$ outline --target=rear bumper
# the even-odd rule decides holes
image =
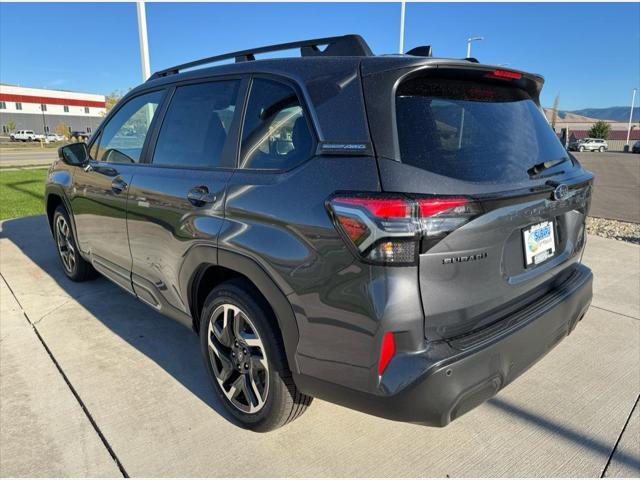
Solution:
[[[578,264],[572,276],[545,299],[521,311],[508,320],[508,326],[493,336],[432,344],[423,352],[398,354],[391,362],[381,378],[377,395],[353,390],[306,376],[296,376],[295,380],[301,390],[311,395],[361,411],[390,419],[434,426],[444,426],[490,398],[534,364],[572,331],[587,311],[592,299],[592,272],[586,267]]]

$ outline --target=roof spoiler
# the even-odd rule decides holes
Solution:
[[[321,56],[374,56],[366,41],[360,35],[349,34],[347,35],[321,38],[278,44],[239,51],[224,54],[205,58],[171,67],[154,73],[149,79],[150,80],[177,74],[186,69],[230,59],[235,59],[235,63],[254,61],[256,54],[266,53],[299,48],[302,57]],[[324,51],[319,48],[326,45]]]

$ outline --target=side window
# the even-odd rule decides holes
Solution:
[[[162,124],[153,156],[153,165],[172,165],[186,167],[215,167],[221,165],[223,149],[235,112],[240,80],[230,80],[182,86],[176,89]]]
[[[139,163],[145,139],[158,106],[164,94],[162,90],[134,97],[119,110],[104,128],[102,132],[96,160],[112,163]]]
[[[310,157],[314,143],[302,106],[293,88],[280,82],[264,79],[254,79],[251,89],[244,122],[241,146],[240,168],[253,169],[282,170],[291,168]]]

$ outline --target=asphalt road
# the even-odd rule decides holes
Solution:
[[[640,223],[640,155],[636,154],[615,153],[611,152],[597,153],[585,152],[581,153],[574,153],[583,166],[595,174],[593,197],[590,216],[622,220],[631,222]]]
[[[236,476],[269,477],[292,476],[414,476],[554,476],[561,477],[640,476],[639,434],[640,352],[639,246],[590,236],[584,260],[594,271],[594,299],[589,312],[568,338],[496,397],[442,429],[391,422],[316,400],[301,418],[274,433],[258,434],[239,429],[227,420],[215,398],[200,357],[197,337],[189,330],[164,317],[104,279],[78,284],[65,279],[43,215],[6,221],[0,224],[0,309],[0,476]]]
[[[640,223],[640,155],[607,152],[603,153],[595,153],[585,152],[575,154],[585,167],[593,172],[596,176],[591,212],[592,216],[622,220],[631,222]],[[25,151],[0,149],[0,166],[25,166],[48,165],[56,158],[57,154],[55,149]]]
[[[36,148],[24,151],[21,149],[0,148],[0,167],[15,167],[45,165],[50,165],[57,157],[57,150],[53,148],[42,149]]]

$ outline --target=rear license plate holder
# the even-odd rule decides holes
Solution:
[[[530,226],[522,230],[523,240],[523,244],[525,259],[525,267],[529,267],[538,265],[551,258],[555,255],[556,250],[555,235],[555,226],[553,221],[545,221]]]

